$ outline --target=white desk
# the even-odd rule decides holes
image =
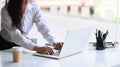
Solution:
[[[104,50],[98,51],[94,50],[96,49],[92,47],[88,48],[86,48],[86,50],[82,53],[76,55],[61,59],[57,60],[58,59],[53,59],[41,57],[35,56],[32,55],[27,53],[23,53],[22,62],[20,63],[13,63],[12,60],[12,53],[9,51],[1,51],[2,59],[1,57],[2,61],[2,67],[109,67],[120,64],[120,48],[108,48]]]

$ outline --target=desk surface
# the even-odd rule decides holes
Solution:
[[[0,56],[1,54],[0,62],[3,64],[0,64],[1,65],[0,67],[74,67],[72,66],[77,67],[113,67],[111,66],[120,67],[115,65],[120,65],[120,48],[108,48],[104,50],[98,51],[94,49],[96,48],[92,47],[87,48],[89,47],[87,47],[84,52],[78,54],[65,58],[57,60],[58,59],[53,59],[41,57],[31,55],[30,53],[23,53],[22,60],[22,62],[20,63],[13,63],[12,60],[12,55],[11,51],[1,51],[0,54],[1,52]]]

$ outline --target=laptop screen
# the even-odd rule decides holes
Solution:
[[[65,38],[63,47],[60,54],[61,57],[72,55],[77,53],[82,52],[87,44],[88,40],[92,30],[92,27],[88,27],[86,28],[77,29],[69,30],[68,31]]]

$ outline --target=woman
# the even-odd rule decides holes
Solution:
[[[2,8],[1,13],[1,28],[2,26],[0,33],[0,50],[9,49],[13,47],[14,46],[21,46],[28,49],[37,51],[38,52],[44,54],[52,54],[54,53],[52,49],[51,48],[46,46],[40,47],[39,47],[34,43],[26,37],[26,36],[30,30],[34,22],[36,25],[38,30],[49,43],[53,45],[52,46],[59,50],[60,50],[63,44],[64,43],[59,42],[55,42],[55,40],[53,36],[52,36],[48,27],[46,24],[46,23],[42,17],[40,10],[38,6],[34,0],[9,0],[7,4],[6,2],[6,5]]]

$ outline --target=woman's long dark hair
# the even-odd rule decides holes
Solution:
[[[6,8],[11,18],[12,21],[12,26],[18,29],[21,31],[21,33],[23,33],[23,30],[22,30],[22,23],[21,23],[21,19],[22,19],[22,3],[23,3],[23,0],[9,0],[8,3],[6,2]],[[7,0],[6,0],[7,1]]]

